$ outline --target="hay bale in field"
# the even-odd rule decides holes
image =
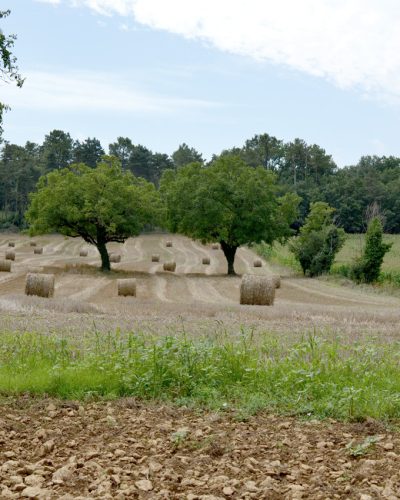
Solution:
[[[15,242],[9,242],[8,245],[8,247],[15,247]]]
[[[166,247],[172,247],[173,246],[172,241],[167,241],[166,243]]]
[[[11,262],[12,261],[3,259],[1,260],[0,261],[0,272],[11,272]]]
[[[134,278],[130,278],[128,279],[118,279],[117,281],[118,291],[118,295],[121,296],[136,296],[136,279]]]
[[[39,254],[37,255],[43,254],[43,247],[37,247],[35,248],[34,249],[34,254]]]
[[[210,258],[206,257],[205,256],[202,260],[202,264],[205,265],[210,265]]]
[[[151,261],[154,262],[159,262],[160,260],[160,255],[154,254],[153,254],[151,258]]]
[[[30,241],[30,246],[32,247],[36,247],[37,245],[38,244],[34,241]]]
[[[15,252],[11,250],[7,250],[9,251],[6,251],[5,255],[5,259],[8,260],[15,261]]]
[[[119,254],[111,253],[109,259],[111,263],[120,263],[121,261],[121,255]]]
[[[176,262],[174,261],[164,262],[163,267],[164,271],[175,272],[176,266]]]
[[[53,274],[28,273],[26,277],[25,294],[48,298],[54,296],[54,288],[55,278]]]
[[[278,275],[274,274],[273,276],[272,274],[272,279],[274,283],[275,288],[279,289],[281,286],[281,277]]]
[[[275,296],[275,284],[271,277],[266,276],[250,275],[247,274],[243,276],[240,288],[240,304],[253,305],[273,305]]]
[[[81,249],[79,253],[79,256],[82,257],[87,257],[88,255],[88,250],[86,249]]]
[[[212,244],[211,248],[214,250],[218,250],[220,249],[220,245],[217,243],[213,243],[215,244]]]
[[[262,263],[261,259],[255,259],[253,263],[253,266],[256,267],[262,267]]]

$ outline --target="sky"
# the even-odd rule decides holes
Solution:
[[[155,151],[171,154],[183,141],[201,152],[208,158],[226,148],[241,145],[256,134],[267,133],[285,141],[300,138],[324,148],[340,167],[356,163],[362,155],[400,155],[399,127],[400,121],[400,2],[395,0],[184,0],[0,0],[0,10],[11,8],[11,15],[0,23],[4,34],[15,33],[18,37],[14,49],[21,72],[27,78],[22,90],[6,83],[0,86],[0,99],[13,107],[4,118],[4,138],[12,143],[41,142],[50,130],[59,129],[69,132],[76,140],[96,136],[105,148],[119,136],[126,137]]]

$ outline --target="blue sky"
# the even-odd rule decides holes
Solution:
[[[74,138],[98,137],[105,148],[119,136],[125,136],[156,151],[171,153],[184,141],[209,157],[225,148],[241,145],[255,134],[265,132],[287,141],[297,137],[324,147],[340,166],[354,164],[363,154],[400,155],[399,127],[400,115],[400,36],[399,32],[400,4],[397,0],[282,0],[161,0],[1,0],[1,9],[11,8],[11,16],[2,21],[3,32],[18,34],[15,51],[22,74],[28,78],[21,90],[5,84],[1,88],[1,99],[11,104],[13,110],[5,115],[4,138],[19,145],[28,140],[42,142],[45,134],[56,128],[70,132]]]

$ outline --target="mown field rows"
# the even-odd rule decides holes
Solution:
[[[88,257],[79,257],[80,249],[89,247],[78,239],[66,239],[60,236],[48,236],[37,238],[37,244],[43,246],[43,255],[34,255],[28,237],[3,235],[0,240],[0,253],[5,252],[11,239],[15,241],[16,258],[12,273],[0,273],[0,304],[3,326],[20,330],[25,328],[27,314],[38,331],[48,328],[49,323],[52,328],[71,331],[92,328],[94,320],[97,328],[107,331],[118,327],[131,330],[133,324],[163,332],[173,325],[189,322],[191,332],[203,328],[214,330],[218,321],[223,321],[228,329],[242,325],[274,332],[296,333],[315,329],[348,335],[380,335],[398,338],[397,325],[400,318],[399,299],[303,278],[283,277],[281,289],[277,290],[274,307],[239,306],[240,277],[226,277],[226,263],[222,252],[183,237],[151,234],[129,239],[124,245],[110,244],[110,251],[121,252],[122,262],[113,265],[113,272],[106,276],[95,269],[101,262],[94,247],[88,248]],[[49,300],[24,296],[25,275],[32,267],[56,274],[55,298]],[[255,253],[244,247],[238,251],[235,265],[238,273],[271,273],[272,269],[265,261],[262,268],[253,268]],[[137,279],[137,298],[122,298],[117,296],[116,278],[134,275]],[[162,270],[163,261],[172,259],[177,261],[176,273],[167,273]],[[160,263],[150,262],[153,253],[160,254]],[[203,256],[210,257],[211,265],[202,265]],[[172,249],[164,246],[168,238],[173,240]]]

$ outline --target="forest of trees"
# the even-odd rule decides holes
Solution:
[[[301,196],[299,228],[309,211],[310,203],[322,200],[335,208],[336,224],[351,233],[366,231],[365,212],[371,204],[378,203],[385,219],[385,232],[400,234],[400,158],[369,156],[362,157],[358,164],[339,169],[329,154],[318,145],[309,145],[299,138],[287,143],[267,134],[257,135],[246,141],[243,146],[225,150],[206,163],[200,153],[184,143],[170,156],[164,153],[154,152],[142,145],[133,143],[132,139],[120,137],[105,150],[97,138],[89,138],[83,141],[74,140],[69,133],[54,129],[45,138],[42,144],[27,142],[24,147],[4,142],[0,153],[0,229],[19,229],[26,225],[24,214],[28,205],[29,193],[33,192],[40,176],[74,163],[83,163],[93,168],[105,153],[115,156],[121,161],[122,168],[157,185],[165,169],[176,169],[193,162],[200,162],[206,167],[225,155],[235,154],[251,167],[262,166],[276,174],[281,193],[293,192]]]

